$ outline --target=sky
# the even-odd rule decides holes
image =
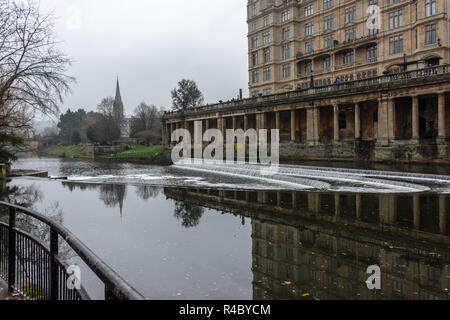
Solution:
[[[46,12],[52,11],[56,18],[56,28],[57,38],[62,41],[61,47],[74,62],[69,71],[69,75],[74,76],[78,82],[72,86],[72,93],[68,95],[60,109],[64,113],[68,108],[94,110],[103,97],[114,96],[116,80],[118,76],[126,114],[132,114],[136,106],[143,101],[161,107],[171,108],[170,91],[176,87],[178,81],[184,78],[195,80],[205,97],[205,103],[213,103],[219,100],[227,100],[237,96],[241,87],[246,95],[248,91],[248,74],[246,8],[245,0],[73,0],[41,0],[41,8]]]

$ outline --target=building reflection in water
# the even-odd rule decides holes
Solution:
[[[252,218],[252,262],[254,299],[260,300],[265,299],[449,299],[450,259],[449,216],[446,212],[450,206],[450,195],[419,194],[415,195],[317,193],[309,192],[232,191],[226,190],[165,188],[165,193],[168,198]],[[379,265],[382,271],[382,290],[367,290],[367,266]]]

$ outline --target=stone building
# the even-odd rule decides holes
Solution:
[[[449,99],[450,83],[448,16],[450,2],[442,0],[371,0],[353,1],[335,0],[283,1],[279,0],[267,1],[258,0],[248,2],[250,84],[251,98],[208,105],[183,112],[167,113],[164,118],[163,143],[170,144],[170,133],[181,126],[193,132],[194,121],[203,121],[203,129],[218,128],[224,133],[228,129],[279,129],[281,141],[280,152],[282,159],[307,160],[329,159],[344,160],[361,159],[377,161],[427,161],[450,162],[450,103]],[[374,21],[366,10],[370,5],[377,5],[380,13],[380,29],[369,29],[367,22]],[[328,36],[334,37],[330,47],[328,42]]]
[[[349,81],[374,77],[389,72],[398,72],[404,69],[404,57],[406,54],[409,69],[419,68],[441,63],[446,64],[449,60],[448,6],[449,2],[444,0],[370,0],[350,1],[346,0],[248,0],[249,86],[251,95],[276,93],[301,88],[331,84],[337,81]]]

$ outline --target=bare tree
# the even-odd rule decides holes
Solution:
[[[114,118],[115,114],[114,113],[114,98],[112,97],[105,97],[107,98],[103,98],[101,102],[97,105],[97,109],[99,113],[106,117],[109,117]]]
[[[173,89],[171,93],[172,97],[173,107],[176,110],[186,110],[197,106],[203,103],[204,99],[203,95],[200,90],[199,90],[195,81],[183,79],[178,84],[178,88]]]
[[[75,79],[65,74],[72,61],[57,48],[58,43],[55,39],[54,25],[52,15],[42,14],[38,2],[31,0],[18,1],[0,0],[0,109],[4,118],[10,115],[28,114],[32,111],[39,111],[45,114],[57,114],[58,106],[62,101],[64,95],[70,91],[70,85]]]
[[[136,121],[136,125],[139,129],[139,131],[152,130],[154,126],[156,121],[158,120],[159,114],[158,109],[153,105],[149,105],[144,102],[142,102],[135,110],[134,117],[132,118]]]

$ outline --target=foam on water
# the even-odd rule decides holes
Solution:
[[[217,163],[211,162],[194,162],[185,160],[162,171],[136,172],[120,175],[101,175],[97,176],[89,175],[76,175],[68,177],[68,181],[92,183],[119,183],[142,184],[165,186],[177,186],[220,187],[234,189],[282,189],[372,193],[414,193],[423,192],[450,193],[450,176],[380,171],[337,168],[284,165],[279,166],[278,171],[271,175],[262,174],[267,171],[268,166],[252,164],[240,164],[224,162]]]

